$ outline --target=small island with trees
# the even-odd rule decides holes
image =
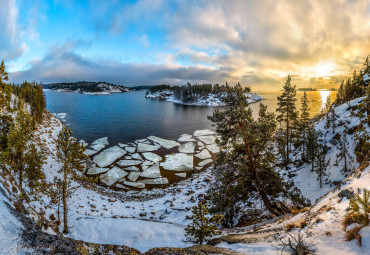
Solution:
[[[121,93],[128,92],[131,90],[125,86],[117,85],[105,82],[94,82],[78,81],[80,82],[59,83],[43,84],[41,88],[46,89],[54,90],[60,92],[74,92],[83,94],[96,95],[105,95],[113,93]]]

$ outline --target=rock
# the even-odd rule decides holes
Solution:
[[[117,163],[121,166],[129,166],[138,165],[142,163],[142,161],[140,160],[122,160]]]
[[[111,202],[116,202],[116,199],[112,198],[108,198],[108,201]]]
[[[153,145],[143,144],[145,143],[139,143],[137,147],[137,151],[140,152],[145,152],[154,151],[158,150],[158,147]]]
[[[158,155],[154,153],[150,152],[147,152],[142,154],[144,157],[144,158],[148,160],[156,163],[161,161],[162,159],[163,158]]]
[[[103,168],[95,166],[91,168],[87,171],[88,176],[89,175],[95,175],[107,172],[110,169],[108,168]]]
[[[132,173],[131,171],[127,178],[128,180],[134,182],[139,178],[140,174],[140,172],[133,171]]]
[[[118,146],[122,147],[123,148],[129,146],[127,144],[119,143],[118,142]]]
[[[148,139],[159,144],[163,147],[167,149],[171,149],[172,148],[181,145],[178,142],[165,139],[160,138],[155,136],[149,136]]]
[[[194,153],[195,151],[195,144],[192,142],[188,142],[179,146],[179,152],[182,153]]]
[[[103,167],[110,165],[119,158],[126,154],[126,151],[119,147],[120,146],[115,146],[102,151],[101,153],[94,157],[93,161],[98,165],[98,166]]]
[[[108,138],[109,137],[104,137],[99,139],[98,139],[93,142],[92,145],[101,144],[105,145],[109,145]]]
[[[157,165],[154,165],[144,170],[140,175],[141,177],[146,178],[156,178],[161,177],[160,169],[159,168],[159,164],[155,164]]]
[[[137,148],[133,147],[128,146],[130,147],[125,147],[125,150],[129,152],[130,153],[134,153],[136,149]]]
[[[144,160],[143,159],[140,155],[141,154],[135,153],[130,156],[134,159],[140,160]]]
[[[139,171],[140,169],[138,167],[134,166],[129,166],[131,167],[124,168],[124,170],[131,171]]]
[[[211,155],[207,149],[203,149],[200,153],[195,154],[195,158],[196,157],[200,159],[204,159],[211,158]]]
[[[214,144],[216,141],[216,137],[212,136],[200,136],[197,138],[206,144]]]
[[[207,159],[202,161],[198,164],[198,166],[203,167],[208,164],[212,163],[214,161],[211,159]]]
[[[199,136],[214,135],[217,133],[208,129],[203,129],[205,130],[197,130],[194,132],[194,136],[197,136],[195,137]]]
[[[178,140],[180,142],[192,142],[196,141],[193,137],[192,135],[184,134],[183,135],[182,134]]]
[[[156,185],[167,184],[169,183],[167,178],[158,178],[154,179],[148,179],[138,181],[141,183],[152,185]]]
[[[91,148],[96,151],[97,151],[97,152],[101,150],[106,146],[103,144],[94,144],[90,145],[90,147]]]
[[[128,175],[129,174],[125,171],[117,167],[114,167],[107,172],[99,176],[101,182],[102,182],[108,186],[110,186],[117,182],[124,177]]]
[[[86,146],[84,147],[88,146],[88,143],[86,141],[81,139],[79,142],[80,144]]]
[[[186,178],[186,173],[175,173],[175,176],[182,178]]]
[[[143,183],[138,182],[124,181],[124,183],[123,184],[128,186],[141,189],[145,188],[145,184]]]
[[[212,144],[210,145],[206,145],[206,148],[211,152],[215,154],[220,152],[220,147],[216,144]]]
[[[84,155],[89,156],[97,153],[99,151],[89,149],[85,149],[84,154]]]
[[[193,170],[193,156],[182,153],[174,153],[176,154],[166,155],[165,160],[165,162],[161,163],[161,165],[164,169],[172,171],[186,171]]]

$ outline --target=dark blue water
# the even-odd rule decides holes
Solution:
[[[187,106],[159,100],[145,98],[146,91],[139,91],[127,93],[122,93],[100,96],[96,96],[72,93],[67,93],[51,91],[45,91],[47,103],[47,109],[53,113],[67,113],[66,120],[70,125],[75,137],[79,139],[83,139],[90,143],[96,139],[107,136],[111,144],[132,142],[137,139],[145,138],[151,135],[157,136],[168,139],[177,139],[180,135],[185,133],[192,134],[195,130],[208,128],[212,129],[211,122],[207,118],[216,109],[215,107],[195,106]],[[310,102],[309,105],[311,109],[310,114],[313,116],[320,112],[324,105],[329,95],[335,100],[336,92],[330,91],[308,91],[307,95]],[[283,92],[279,91],[260,91],[255,92],[266,99],[261,102],[267,105],[269,111],[275,112],[277,103],[277,97]],[[250,105],[255,117],[258,115],[259,103],[255,103]],[[296,106],[300,110],[300,100],[303,95],[303,91],[298,91]]]
[[[192,133],[198,129],[211,128],[211,123],[206,117],[212,114],[215,108],[213,107],[186,106],[158,100],[145,98],[145,91],[139,91],[127,93],[120,93],[103,96],[96,96],[72,93],[67,93],[51,91],[45,91],[47,103],[47,109],[53,113],[67,113],[66,120],[70,125],[75,137],[79,139],[83,139],[90,143],[95,139],[107,136],[111,144],[131,142],[137,139],[145,138],[151,135],[169,139],[177,139],[181,134],[188,133]]]

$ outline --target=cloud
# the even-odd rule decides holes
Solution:
[[[11,60],[16,58],[20,56],[26,49],[26,44],[22,42],[21,37],[21,32],[20,28],[17,23],[18,15],[18,11],[15,0],[4,0],[1,2],[0,15],[0,25],[1,29],[0,36],[0,58],[7,60]]]
[[[84,43],[77,41],[69,41],[61,46],[55,46],[49,49],[49,53],[42,59],[35,59],[29,63],[29,69],[24,71],[14,72],[10,74],[11,82],[20,82],[24,80],[35,80],[45,83],[65,81],[77,81],[81,80],[92,81],[105,81],[130,86],[136,85],[168,83],[173,84],[183,84],[188,81],[193,82],[210,82],[216,80],[227,80],[227,74],[216,69],[204,66],[192,66],[186,67],[178,65],[168,64],[132,63],[125,63],[104,59],[95,59],[84,57],[78,54],[74,53],[75,48]]]

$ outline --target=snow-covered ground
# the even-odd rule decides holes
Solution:
[[[179,104],[187,105],[204,106],[225,106],[225,104],[222,100],[223,95],[225,94],[218,95],[214,94],[210,94],[204,97],[199,97],[196,101],[192,102],[186,102],[186,103],[181,100],[175,98],[172,91],[158,91],[160,92],[146,94],[146,98],[164,99],[167,101]],[[249,103],[254,103],[263,100],[264,98],[256,94],[249,93],[245,93],[245,97],[246,96]]]

